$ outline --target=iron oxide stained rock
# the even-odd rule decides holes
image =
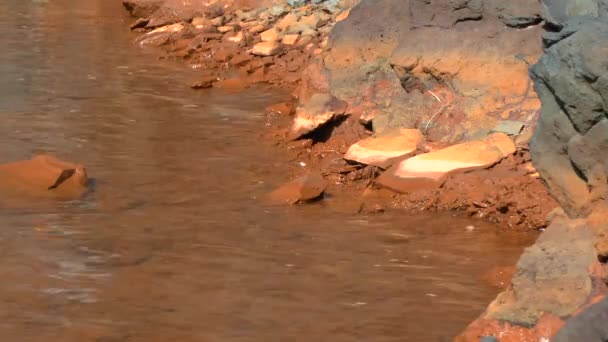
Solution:
[[[47,197],[76,198],[82,195],[87,189],[88,179],[86,169],[81,165],[63,161],[48,155],[38,155],[29,160],[0,164],[0,192],[8,196],[43,197]]]
[[[251,53],[257,56],[274,56],[280,54],[283,50],[283,45],[277,42],[273,41],[271,42],[262,42],[257,44],[253,46]]]
[[[291,205],[314,200],[320,198],[323,194],[327,187],[327,183],[320,174],[313,173],[301,177],[285,184],[272,192],[269,196],[269,203],[278,205],[283,204],[287,204]]]
[[[323,125],[335,119],[345,115],[347,107],[346,102],[339,100],[331,95],[324,93],[314,93],[307,102],[297,108],[293,124],[291,130],[291,138],[295,140],[313,131]]]
[[[357,162],[363,164],[386,168],[390,166],[395,159],[408,157],[415,153],[418,147],[424,140],[422,133],[417,129],[400,129],[388,134],[377,137],[373,137],[361,140],[350,147],[344,157],[344,159]]]
[[[509,155],[514,153],[516,149],[512,140],[503,133],[495,133],[482,140],[466,142],[448,147],[443,149],[409,158],[393,166],[378,178],[379,184],[399,192],[409,192],[422,189],[432,189],[441,186],[448,175],[458,172],[463,172],[490,167]]]

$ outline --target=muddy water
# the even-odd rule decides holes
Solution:
[[[190,91],[185,85],[191,73],[176,64],[161,63],[131,47],[126,18],[118,1],[4,0],[0,4],[0,162],[25,158],[36,152],[53,152],[64,158],[84,163],[95,180],[94,191],[80,200],[67,203],[31,203],[26,207],[4,197],[0,211],[0,336],[6,341],[446,341],[477,315],[497,291],[479,282],[480,275],[493,265],[511,265],[529,239],[497,232],[496,227],[447,216],[408,216],[396,213],[367,217],[335,209],[329,201],[324,204],[292,208],[267,208],[257,199],[285,179],[280,153],[257,137],[263,126],[263,107],[283,95],[262,88],[242,94]],[[472,223],[477,227],[471,233],[464,228]]]

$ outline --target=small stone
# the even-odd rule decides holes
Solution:
[[[262,42],[253,46],[251,53],[258,56],[273,56],[279,54],[283,51],[283,47],[280,43],[276,42]]]
[[[220,16],[215,18],[211,20],[210,19],[210,24],[214,26],[219,27],[223,25],[224,23],[224,16]]]
[[[342,11],[338,16],[337,15],[335,21],[338,22],[342,21],[346,19],[347,19],[350,14],[350,10],[344,10],[346,11]]]
[[[280,187],[271,193],[269,197],[270,202],[274,204],[287,204],[291,205],[303,202],[311,201],[320,198],[323,194],[327,187],[327,183],[320,174],[310,174],[294,180]]]
[[[239,44],[240,43],[244,41],[244,33],[241,31],[235,34],[237,35],[228,38],[228,41]]]
[[[281,35],[279,31],[275,28],[268,29],[270,30],[265,31],[260,34],[260,39],[264,42],[275,42],[281,39]]]
[[[252,60],[253,57],[249,54],[244,54],[242,53],[237,55],[231,59],[231,64],[235,66],[241,66],[248,63]]]
[[[524,123],[522,122],[510,120],[505,120],[500,122],[499,122],[497,126],[491,130],[493,131],[491,132],[499,132],[504,133],[508,135],[518,135],[522,130],[524,126]]]
[[[210,88],[214,85],[212,84],[217,81],[217,77],[213,76],[206,76],[197,81],[191,85],[191,88],[196,89],[201,89]]]
[[[255,25],[250,28],[249,27],[249,32],[253,34],[258,34],[266,30],[266,26],[261,24],[256,24],[258,25]]]
[[[304,48],[309,44],[312,42],[313,38],[309,36],[302,36],[304,37],[300,37],[296,44],[296,47],[300,48]]]
[[[196,17],[192,19],[192,25],[197,26],[206,26],[211,24],[209,20],[206,18],[200,17]]]
[[[293,13],[289,13],[280,20],[276,25],[277,28],[282,31],[286,31],[289,27],[294,26],[298,21],[298,17],[297,15]]]
[[[277,17],[285,15],[288,11],[288,10],[285,6],[279,5],[274,5],[276,6],[272,6],[268,11],[269,14],[275,17]]]
[[[221,26],[217,28],[217,31],[221,33],[225,33],[234,31],[234,26]]]
[[[282,43],[285,45],[295,45],[299,37],[299,35],[297,34],[288,34],[290,35],[285,35],[282,40]]]
[[[57,196],[64,197],[77,198],[86,191],[88,179],[86,170],[84,166],[63,161],[48,155],[39,155],[29,160],[0,164],[0,192],[3,198],[18,196],[53,197]]]
[[[321,22],[322,22],[320,17],[317,13],[313,13],[312,15],[306,16],[301,17],[298,23],[312,28],[315,29],[321,26]]]
[[[308,29],[301,31],[301,33],[302,36],[307,36],[314,37],[318,35],[317,31],[316,31],[312,29]]]

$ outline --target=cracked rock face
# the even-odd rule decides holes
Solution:
[[[323,68],[329,76],[331,94],[348,103],[350,110],[373,128],[375,134],[386,130],[419,128],[431,141],[454,143],[482,138],[502,121],[509,120],[526,123],[524,130],[531,132],[531,125],[540,107],[528,73],[529,63],[533,62],[542,54],[541,39],[541,6],[536,0],[521,0],[510,2],[491,0],[408,0],[364,0],[351,10],[348,18],[337,23],[329,38],[330,51],[323,61]]]
[[[558,200],[570,217],[583,217],[591,213],[598,204],[606,200],[606,180],[608,176],[608,165],[606,161],[608,141],[608,62],[605,57],[608,50],[608,22],[596,18],[607,13],[599,13],[600,4],[589,1],[560,2],[547,0],[544,5],[551,21],[560,23],[560,27],[543,35],[552,39],[544,41],[548,46],[545,54],[533,67],[531,71],[536,90],[542,102],[542,111],[540,121],[531,144],[531,150],[534,163],[552,193]],[[568,18],[570,14],[578,17]],[[578,7],[572,5],[579,2]]]

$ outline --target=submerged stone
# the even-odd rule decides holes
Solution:
[[[292,205],[298,203],[315,200],[322,196],[327,187],[327,183],[320,174],[313,173],[308,175],[303,176],[285,184],[274,191],[270,194],[269,199],[270,203],[275,204],[287,204]]]

